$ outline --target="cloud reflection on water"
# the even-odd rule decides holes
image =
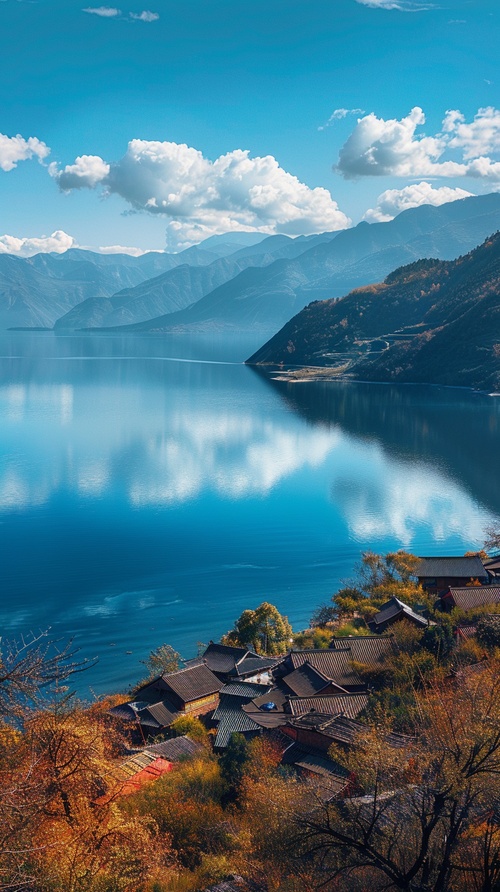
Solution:
[[[306,424],[290,412],[266,413],[255,403],[241,408],[223,391],[200,406],[182,391],[172,391],[166,400],[163,389],[143,390],[133,387],[74,390],[72,384],[13,386],[0,387],[0,406],[4,407],[5,427],[4,434],[5,458],[0,471],[0,512],[21,512],[43,504],[63,489],[83,499],[112,499],[118,492],[135,509],[176,507],[210,493],[221,499],[240,500],[266,496],[287,480],[307,470],[319,484],[314,472],[321,468],[321,479],[328,477],[332,501],[345,520],[352,538],[363,544],[390,537],[410,548],[418,526],[428,525],[436,542],[456,535],[469,544],[482,542],[484,524],[492,519],[491,513],[483,510],[454,479],[415,456],[413,462],[389,455],[380,441],[369,441],[345,432],[341,424],[326,426]]]

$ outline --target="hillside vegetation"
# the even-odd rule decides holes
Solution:
[[[353,377],[371,381],[424,382],[473,387],[491,390],[500,389],[500,233],[496,233],[477,248],[454,261],[422,260],[396,270],[381,283],[354,290],[344,298],[311,303],[247,361],[254,364],[341,366]]]

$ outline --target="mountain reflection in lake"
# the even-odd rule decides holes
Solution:
[[[272,381],[240,363],[262,339],[178,336],[164,337],[55,337],[51,334],[5,333],[0,340],[0,532],[2,553],[0,621],[7,635],[50,625],[58,635],[74,635],[84,655],[99,655],[99,665],[80,680],[82,691],[121,689],[141,675],[140,661],[156,645],[167,641],[189,657],[198,644],[225,632],[244,608],[270,599],[299,628],[350,572],[362,549],[386,550],[402,546],[420,553],[459,553],[482,542],[484,525],[500,515],[499,447],[500,443],[500,403],[494,399],[460,390],[351,384],[285,384]]]

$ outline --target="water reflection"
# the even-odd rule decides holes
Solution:
[[[0,531],[2,552],[0,622],[8,629],[56,626],[60,634],[74,633],[88,655],[100,654],[98,689],[128,684],[141,671],[138,663],[152,647],[167,640],[189,656],[197,643],[226,631],[243,608],[271,599],[299,626],[307,622],[313,610],[348,575],[362,548],[385,550],[403,546],[421,553],[458,552],[482,542],[484,524],[500,513],[500,483],[497,465],[500,441],[499,403],[481,396],[449,390],[348,385],[289,385],[270,381],[238,362],[251,352],[251,344],[209,339],[57,338],[5,335],[0,341]],[[120,660],[107,649],[120,642]]]

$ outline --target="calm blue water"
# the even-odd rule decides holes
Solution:
[[[295,628],[305,627],[314,608],[331,596],[365,548],[384,551],[402,546],[422,554],[457,553],[482,543],[484,525],[500,515],[500,400],[462,390],[349,384],[279,384],[240,363],[264,340],[211,337],[54,336],[50,333],[3,333],[0,337],[0,625],[5,636],[51,626],[55,635],[74,636],[84,656],[99,656],[98,665],[78,680],[82,694],[125,689],[142,674],[141,662],[155,646],[168,641],[186,657],[196,654],[197,643],[221,636],[244,609],[269,599],[288,615]]]

